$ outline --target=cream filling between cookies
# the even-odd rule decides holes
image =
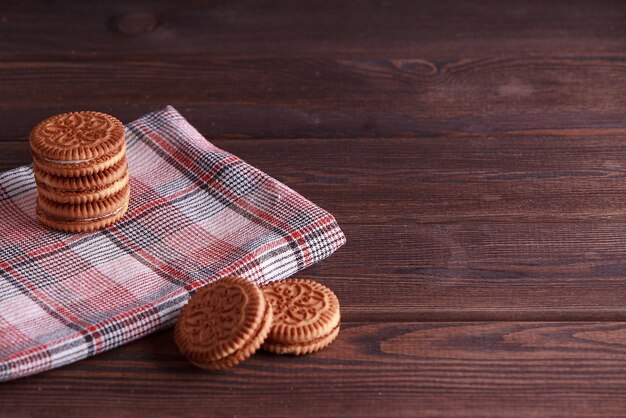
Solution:
[[[102,185],[97,185],[87,189],[87,188],[72,189],[68,188],[67,189],[56,187],[48,182],[42,179],[41,183],[47,188],[58,194],[68,194],[72,195],[79,194],[92,194],[105,189],[114,187],[115,185],[125,181],[129,180],[129,175],[125,173],[122,177],[110,183]]]
[[[82,222],[90,222],[99,220],[107,218],[113,216],[121,211],[124,207],[125,206],[122,206],[114,211],[103,215],[102,216],[89,218],[72,219],[60,217],[55,216],[47,214],[49,218],[50,218],[61,221]]]
[[[294,342],[290,343],[278,340],[268,337],[266,341],[269,344],[277,346],[286,347],[295,347],[299,346],[299,344],[303,346],[307,346],[315,344],[327,338],[340,328],[341,323],[339,323],[334,327],[326,334],[315,338],[311,340],[299,342]]]
[[[92,161],[94,159],[76,160],[58,160],[50,159],[40,156],[39,157],[39,158],[47,162],[58,164],[66,165],[79,164],[86,162]]]
[[[115,150],[101,156],[94,158],[87,159],[69,160],[60,160],[47,158],[31,150],[36,157],[46,162],[59,165],[76,165],[90,162],[94,161],[97,162],[112,159],[119,155],[121,152],[125,153],[126,149],[126,144],[124,141],[121,146],[116,149]]]

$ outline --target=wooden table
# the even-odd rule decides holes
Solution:
[[[64,368],[0,385],[0,415],[5,416],[338,416],[535,416],[601,416],[626,414],[626,4],[622,1],[413,1],[391,0],[305,1],[73,2],[12,2],[0,5],[0,170],[29,163],[27,134],[38,120],[63,111],[93,109],[111,113],[125,122],[170,103],[211,140],[285,183],[337,216],[349,243],[330,258],[301,273],[334,288],[342,303],[343,329],[336,343],[320,353],[300,358],[258,355],[228,372],[213,374],[196,370],[177,353],[171,329]]]

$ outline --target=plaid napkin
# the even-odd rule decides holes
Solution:
[[[0,382],[54,368],[97,354],[141,337],[172,324],[180,310],[195,290],[210,282],[232,274],[242,275],[259,284],[285,278],[330,255],[346,241],[333,216],[289,188],[235,156],[215,147],[201,135],[171,106],[149,114],[126,126],[127,155],[131,177],[131,200],[128,212],[122,220],[113,226],[95,233],[69,234],[48,230],[37,222],[34,215],[36,192],[31,165],[0,173]]]

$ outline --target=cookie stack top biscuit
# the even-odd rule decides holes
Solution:
[[[112,116],[104,113],[88,111],[60,114],[41,121],[31,132],[29,140],[34,163],[34,171],[38,194],[36,210],[37,218],[48,227],[67,232],[82,232],[96,230],[110,225],[120,219],[127,210],[130,196],[129,176],[126,158],[125,130],[121,122]]]
[[[103,113],[90,111],[83,111],[60,114],[41,121],[31,132],[29,140],[33,158],[37,167],[41,170],[56,176],[70,177],[90,175],[104,170],[112,166],[125,157],[125,132],[122,123],[112,116]]]

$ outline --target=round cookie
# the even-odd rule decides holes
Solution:
[[[129,167],[125,157],[117,163],[103,171],[87,176],[73,176],[69,177],[52,175],[44,170],[35,163],[32,167],[37,181],[44,184],[49,187],[67,190],[71,190],[88,189],[100,184],[108,184],[124,176]]]
[[[259,349],[269,332],[272,320],[272,307],[266,300],[262,291],[251,282],[241,277],[228,277],[212,283],[198,290],[182,310],[176,324],[174,335],[175,341],[180,351],[196,366],[210,370],[219,370],[231,367],[246,359]]]
[[[117,193],[123,189],[129,182],[129,175],[125,158],[115,165],[101,172],[89,176],[75,177],[65,177],[55,176],[43,171],[35,164],[33,169],[38,191],[41,195],[50,200],[61,203],[70,203],[75,204],[89,202],[104,199]]]
[[[91,159],[85,159],[69,161],[55,160],[45,158],[33,153],[32,157],[35,164],[40,170],[56,176],[67,177],[88,176],[103,171],[116,164],[126,157],[126,145],[124,141],[120,146],[112,151],[97,158]]]
[[[36,216],[39,221],[48,227],[59,231],[76,233],[83,232],[90,232],[110,226],[122,218],[125,214],[128,208],[128,201],[124,205],[111,213],[100,217],[92,218],[69,220],[55,217],[41,211],[38,205],[36,208]]]
[[[340,324],[340,315],[339,302],[335,294],[329,289],[321,284],[311,280],[303,279],[290,279],[282,281],[270,283],[262,289],[273,310],[273,323],[269,334],[263,346],[264,350],[277,354],[292,354],[296,355],[312,353],[326,347],[335,339],[339,332]]]
[[[102,200],[77,204],[58,203],[47,198],[41,195],[37,196],[37,208],[42,212],[52,218],[69,221],[99,218],[111,215],[128,203],[130,195],[130,188],[128,184],[119,192]]]
[[[33,153],[45,159],[54,161],[67,162],[96,159],[119,149],[125,139],[125,132],[122,123],[112,116],[104,113],[91,111],[80,111],[56,115],[39,122],[30,133],[29,141]]]

